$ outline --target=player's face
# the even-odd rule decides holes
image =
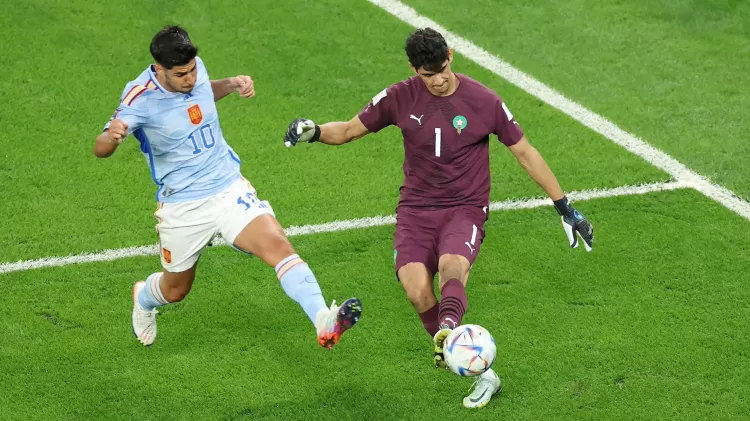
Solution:
[[[187,65],[181,66],[175,66],[171,69],[166,69],[160,66],[157,66],[157,70],[161,70],[164,80],[159,82],[167,89],[173,92],[190,93],[196,84],[197,70],[195,59],[192,59]]]
[[[412,67],[425,84],[428,89],[433,95],[440,96],[451,94],[455,88],[455,79],[453,76],[450,65],[452,60],[452,50],[449,50],[449,55],[447,60],[443,62],[441,68],[437,70],[427,70],[422,67],[415,69]]]

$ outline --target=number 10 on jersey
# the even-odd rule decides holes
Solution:
[[[200,127],[199,131],[203,146],[208,149],[212,148],[215,144],[215,138],[210,123],[207,123]],[[201,148],[199,147],[194,131],[188,137],[191,141],[194,148],[193,155],[196,155],[202,152]]]

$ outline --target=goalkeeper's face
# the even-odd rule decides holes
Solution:
[[[440,96],[445,95],[453,91],[454,87],[451,68],[452,54],[452,50],[449,50],[449,56],[445,61],[426,64],[418,69],[411,66],[414,71],[422,80],[427,88],[433,95]]]
[[[164,80],[162,82],[165,88],[173,92],[190,93],[194,87],[196,82],[197,70],[195,59],[193,59],[188,64],[180,66],[175,66],[170,69],[161,68]]]

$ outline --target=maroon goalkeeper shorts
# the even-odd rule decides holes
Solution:
[[[409,263],[423,263],[432,274],[437,273],[439,257],[445,254],[454,254],[463,256],[473,265],[485,235],[484,226],[488,216],[485,208],[477,206],[460,206],[443,209],[431,210],[421,210],[413,208],[399,207],[397,211],[394,241],[394,261],[396,273],[402,267]]]

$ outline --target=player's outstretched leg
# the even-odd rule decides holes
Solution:
[[[163,276],[163,273],[154,273],[147,278],[145,282],[143,281],[136,282],[133,287],[133,301],[132,324],[133,332],[140,343],[146,346],[150,346],[155,341],[157,333],[156,321],[157,307],[167,304],[160,289],[160,282]]]
[[[493,395],[500,393],[502,389],[502,383],[498,375],[491,368],[478,377],[477,381],[472,385],[473,391],[463,399],[463,405],[467,408],[481,408],[487,405],[491,399]]]
[[[227,220],[236,222],[220,234],[237,248],[256,256],[275,269],[276,275],[284,292],[300,306],[316,329],[318,342],[322,346],[330,349],[338,342],[342,334],[356,324],[360,316],[362,308],[359,298],[350,298],[339,307],[334,304],[327,306],[318,281],[308,265],[296,252],[267,204],[256,199],[246,213],[240,212]],[[237,212],[234,206],[232,212]],[[254,193],[247,193],[254,197]]]
[[[291,254],[275,266],[276,273],[282,287],[288,296],[299,304],[316,327],[318,341],[321,346],[331,349],[337,343],[344,332],[354,326],[359,319],[362,309],[361,301],[357,298],[351,298],[344,302],[341,306],[337,306],[334,301],[330,307],[326,306],[321,289],[313,273],[307,264],[296,254]]]

